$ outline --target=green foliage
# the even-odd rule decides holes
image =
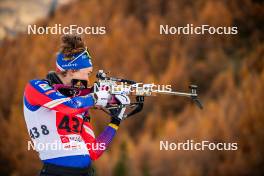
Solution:
[[[126,142],[124,141],[120,146],[120,148],[121,152],[120,157],[113,170],[113,175],[116,176],[124,176],[128,175],[128,167],[126,163],[127,163],[127,155]]]

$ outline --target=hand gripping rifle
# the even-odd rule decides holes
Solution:
[[[136,101],[132,102],[128,105],[119,105],[113,96],[112,97],[107,106],[107,107],[101,109],[108,114],[110,114],[109,110],[117,108],[121,108],[125,106],[131,109],[131,111],[124,116],[128,117],[133,115],[139,112],[143,109],[144,99],[145,96],[154,96],[159,94],[179,96],[189,97],[201,110],[204,107],[198,98],[197,90],[198,86],[194,85],[190,85],[189,88],[190,88],[190,92],[189,93],[167,90],[162,90],[154,89],[152,88],[156,86],[153,84],[144,84],[143,83],[141,87],[138,86],[142,84],[134,81],[120,78],[113,77],[109,77],[106,72],[102,71],[104,70],[99,70],[97,74],[96,75],[97,80],[94,84],[94,92],[96,92],[100,90],[105,90],[109,91],[111,95],[133,95],[136,96]]]

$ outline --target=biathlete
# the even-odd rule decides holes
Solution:
[[[105,107],[112,96],[107,91],[103,90],[93,93],[91,89],[87,88],[88,79],[93,70],[91,58],[81,37],[77,35],[64,35],[62,38],[62,44],[61,49],[57,56],[56,63],[56,71],[49,73],[45,79],[36,79],[29,81],[25,88],[24,95],[24,115],[28,131],[43,164],[43,167],[40,172],[40,176],[90,176],[95,173],[91,166],[92,161],[100,157],[107,148],[114,137],[125,112],[125,108],[121,108],[113,113],[111,121],[100,134],[99,136],[95,137],[90,121],[89,108],[96,106]],[[131,100],[126,96],[115,95],[115,99],[117,99],[120,105],[129,104]],[[55,144],[59,145],[55,149],[45,144]],[[47,147],[45,148],[38,148],[39,143]],[[78,90],[72,87],[78,87]]]

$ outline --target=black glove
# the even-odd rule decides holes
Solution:
[[[118,127],[120,124],[121,120],[122,119],[118,118],[118,116],[120,113],[122,109],[120,108],[114,108],[116,109],[112,109],[108,110],[110,111],[111,118],[112,118],[110,123],[116,124]]]
[[[122,107],[108,110],[110,111],[110,114],[112,118],[111,123],[118,125],[119,125],[121,121],[125,118],[125,113],[124,115],[126,108],[125,106]],[[126,95],[115,95],[115,97],[118,101],[118,105],[129,105],[130,103],[130,98]]]

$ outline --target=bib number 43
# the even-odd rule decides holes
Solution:
[[[81,128],[81,119],[77,118],[79,117],[74,117],[65,116],[61,117],[58,117],[57,120],[57,127],[59,134],[63,134],[63,135],[71,133],[79,133]]]

